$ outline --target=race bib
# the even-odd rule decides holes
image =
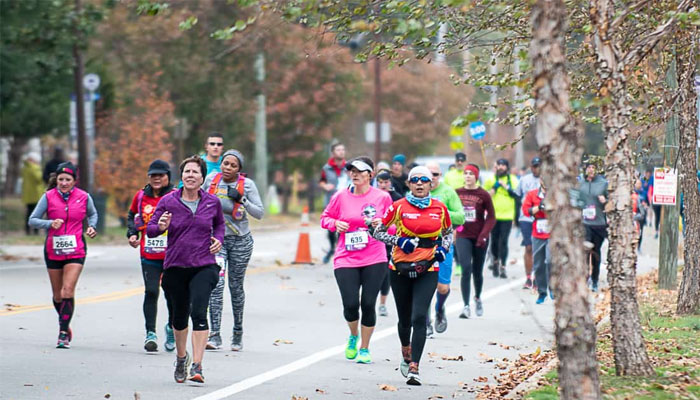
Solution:
[[[587,221],[595,220],[596,216],[596,210],[595,205],[590,205],[585,207],[582,211],[584,220],[589,220]]]
[[[55,255],[66,255],[71,254],[76,252],[77,248],[77,240],[75,235],[64,235],[60,236],[53,236],[53,250]]]
[[[156,237],[152,238],[146,236],[145,241],[144,248],[144,252],[150,254],[155,254],[164,252],[167,248],[167,230],[164,233]]]
[[[537,233],[542,234],[549,234],[549,230],[548,221],[547,219],[537,219],[535,223],[535,228]]]
[[[215,257],[216,263],[220,268],[219,275],[221,277],[225,276],[226,268],[226,261],[225,257],[220,255],[216,255]]]
[[[352,232],[345,232],[345,244],[346,250],[351,251],[355,251],[360,250],[365,248],[369,242],[369,237],[367,231],[356,231]]]
[[[477,218],[476,217],[476,211],[475,207],[471,206],[465,206],[464,209],[465,218],[465,222],[475,222]]]

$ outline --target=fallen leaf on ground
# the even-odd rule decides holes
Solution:
[[[378,385],[380,390],[385,391],[395,391],[399,390],[395,387],[387,384],[382,384]]]
[[[322,394],[326,394],[326,391],[322,389],[318,389],[318,387],[315,391],[318,393]]]
[[[437,394],[431,396],[427,399],[430,400],[439,399],[443,399],[444,397],[444,396]]]
[[[490,363],[488,362],[493,362],[494,360],[493,358],[483,353],[478,353],[479,357],[482,358],[483,362]]]
[[[454,356],[450,356],[444,355],[440,358],[442,358],[442,360],[453,361],[464,361],[464,359],[462,355]]]
[[[477,378],[474,378],[474,381],[477,382],[488,382],[488,378],[483,376],[481,376]]]
[[[495,342],[488,342],[488,345],[496,345],[499,343]]]
[[[291,400],[308,400],[308,397],[307,397],[292,395]]]
[[[274,341],[273,345],[278,346],[280,345],[278,344],[293,344],[293,341],[286,340],[280,339],[278,339]]]

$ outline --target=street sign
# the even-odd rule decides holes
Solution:
[[[486,127],[484,123],[480,121],[478,121],[470,124],[470,129],[469,127],[471,137],[475,140],[482,140],[485,136],[486,131]]]
[[[98,75],[97,74],[91,73],[92,74],[88,74],[83,77],[83,86],[89,91],[94,91],[99,87],[100,83],[100,79]]]
[[[376,126],[374,122],[367,122],[365,125],[365,138],[367,143],[374,143],[376,135],[375,126]],[[389,143],[391,139],[390,123],[382,122],[381,125],[380,139],[381,143]]]
[[[654,171],[653,196],[652,203],[655,205],[676,205],[677,185],[677,170],[665,167],[663,168],[655,168]]]

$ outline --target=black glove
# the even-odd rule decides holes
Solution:
[[[238,190],[234,187],[229,186],[227,190],[227,196],[231,198],[234,202],[240,202],[243,196]]]
[[[538,207],[540,211],[542,211],[546,208],[545,207],[544,203],[540,203],[540,205]]]

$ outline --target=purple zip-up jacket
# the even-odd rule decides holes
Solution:
[[[225,222],[220,201],[217,197],[209,194],[203,190],[199,189],[200,201],[194,215],[186,205],[181,202],[182,188],[163,196],[157,205],[154,213],[147,226],[146,232],[149,237],[156,237],[163,233],[158,226],[158,220],[165,211],[169,211],[172,215],[167,236],[167,248],[164,263],[164,269],[175,266],[180,267],[202,267],[207,265],[216,264],[215,255],[210,253],[211,237],[214,237],[223,243],[225,230]]]

